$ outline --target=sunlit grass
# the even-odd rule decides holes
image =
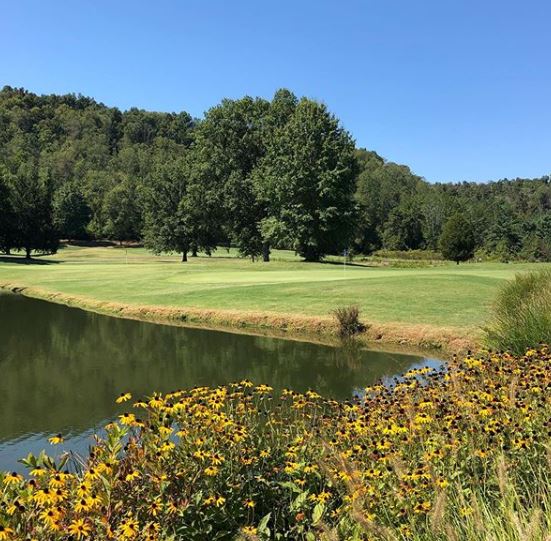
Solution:
[[[363,262],[357,265],[303,263],[292,252],[275,251],[269,264],[237,258],[235,250],[218,249],[212,257],[191,258],[187,264],[180,264],[178,255],[155,257],[142,248],[92,248],[71,246],[60,251],[57,255],[38,258],[47,264],[26,265],[0,260],[0,282],[40,288],[52,292],[82,296],[102,301],[154,306],[187,307],[300,314],[311,316],[328,316],[336,306],[357,304],[368,322],[394,322],[421,325],[473,328],[483,324],[487,318],[492,301],[500,285],[520,271],[543,267],[543,264],[514,264],[482,263],[413,268],[380,267],[380,263]]]

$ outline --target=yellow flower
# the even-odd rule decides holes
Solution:
[[[57,435],[51,437],[47,440],[53,445],[57,445],[63,443],[64,440],[61,434],[57,434]]]
[[[91,529],[90,527],[84,519],[75,519],[68,527],[68,531],[71,535],[75,536],[77,540],[89,536]]]
[[[119,528],[120,535],[122,539],[131,539],[135,538],[138,534],[139,528],[139,524],[137,520],[130,518],[123,520],[120,525]]]
[[[219,471],[219,469],[215,466],[210,466],[206,468],[205,467],[204,472],[205,474],[212,477],[217,475]]]
[[[133,425],[136,421],[135,415],[131,413],[125,413],[119,416],[119,417],[123,425],[127,425],[128,426]]]
[[[131,399],[132,397],[131,393],[121,393],[117,399],[116,398],[116,403],[120,403],[119,404],[127,401]]]
[[[11,472],[13,473],[7,473],[3,479],[3,483],[7,485],[16,484],[23,480],[23,477],[15,472]]]
[[[129,481],[130,482],[141,477],[141,476],[140,472],[135,470],[136,471],[134,471],[130,473],[125,476],[125,481]]]
[[[224,505],[226,501],[226,500],[223,496],[219,496],[216,498],[215,505],[218,507],[220,507]]]
[[[243,534],[247,536],[254,536],[257,534],[258,530],[256,527],[252,526],[244,526],[241,531],[242,531]]]
[[[61,513],[57,509],[53,508],[48,508],[41,512],[40,515],[41,520],[47,525],[50,529],[59,530],[60,526],[59,525],[59,521],[61,517]]]
[[[255,503],[252,499],[246,499],[243,503],[246,508],[254,508],[256,504]]]
[[[47,472],[43,467],[39,466],[37,466],[37,467],[30,471],[30,475],[36,477],[40,477],[46,474]]]
[[[13,529],[9,527],[1,525],[0,526],[0,541],[9,540],[13,538],[11,536],[15,533]]]

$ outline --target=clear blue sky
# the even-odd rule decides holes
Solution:
[[[471,180],[540,176],[551,172],[551,2],[547,0],[312,0],[132,0],[0,0],[0,85],[22,86],[37,93],[80,93],[124,109],[132,106],[161,111],[187,110],[196,117],[225,97],[257,96],[270,97],[280,86],[325,102],[357,140],[357,144],[375,150],[389,160],[408,164],[414,171],[432,181]]]

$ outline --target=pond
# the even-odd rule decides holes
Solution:
[[[311,388],[326,396],[341,399],[350,398],[368,384],[397,375],[410,368],[427,364],[438,365],[438,361],[411,355],[330,346],[284,339],[154,324],[105,316],[8,293],[0,293],[0,470],[25,470],[17,461],[31,452],[38,454],[43,448],[53,455],[68,449],[84,454],[92,441],[92,434],[127,409],[128,405],[116,405],[114,399],[122,392],[130,392],[137,398],[158,391],[165,392],[186,387],[223,384],[248,378],[256,383],[266,383],[277,389],[288,388],[301,392]],[[61,432],[65,436],[64,444],[53,449],[47,438]]]

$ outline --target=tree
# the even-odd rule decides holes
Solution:
[[[125,179],[114,187],[111,191],[107,193],[104,203],[104,213],[106,217],[106,224],[104,228],[104,233],[108,238],[116,240],[121,243],[125,240],[134,240],[140,238],[141,228],[141,215],[137,199],[138,197],[136,186],[129,180]]]
[[[269,136],[271,127],[269,123],[270,103],[264,99],[247,97],[237,100],[226,99],[206,112],[205,118],[198,126],[196,133],[196,142],[192,156],[195,163],[194,167],[196,183],[200,185],[205,195],[212,202],[219,201],[211,210],[212,219],[224,224],[225,231],[242,255],[257,257],[262,251],[262,239],[259,226],[261,220],[264,216],[264,206],[255,193],[251,179],[251,174],[266,151],[266,140]]]
[[[452,260],[459,264],[460,261],[465,261],[472,258],[476,247],[474,235],[471,224],[462,214],[458,213],[450,218],[445,224],[440,239],[440,247],[442,254],[445,259]]]
[[[55,226],[58,232],[63,238],[72,239],[81,239],[86,237],[86,228],[90,219],[90,211],[83,194],[81,190],[76,183],[68,183],[63,185],[55,192],[53,200],[53,217]]]
[[[11,180],[10,175],[6,168],[0,167],[0,251],[9,254],[12,247],[15,247],[15,232],[14,228],[15,222],[15,217],[13,209]]]
[[[213,204],[208,200],[209,192],[202,189],[200,184],[194,183],[191,163],[188,156],[184,155],[168,161],[165,156],[155,165],[144,193],[145,209],[145,218],[144,235],[145,245],[155,253],[174,252],[182,253],[182,262],[187,261],[187,255],[190,250],[204,250],[209,252],[215,249],[217,225],[209,216],[207,211]]]
[[[34,164],[23,163],[18,172],[13,178],[12,187],[12,195],[13,213],[15,217],[13,248],[24,249],[26,254],[26,258],[30,259],[32,251],[55,253],[58,246],[58,236],[53,223],[52,200],[52,183],[48,175],[40,172]]]
[[[424,242],[422,228],[421,214],[419,209],[413,199],[406,199],[404,198],[400,204],[390,212],[381,235],[384,248],[392,250],[409,250],[422,248]]]
[[[262,230],[271,232],[278,242],[296,250],[306,261],[317,261],[328,253],[336,253],[348,246],[354,233],[355,207],[354,197],[356,173],[356,161],[354,155],[354,144],[349,134],[339,126],[337,119],[329,113],[324,105],[307,99],[302,99],[297,105],[293,115],[287,123],[268,144],[266,155],[255,172],[253,180],[259,195],[268,204],[268,216],[263,221]]]

